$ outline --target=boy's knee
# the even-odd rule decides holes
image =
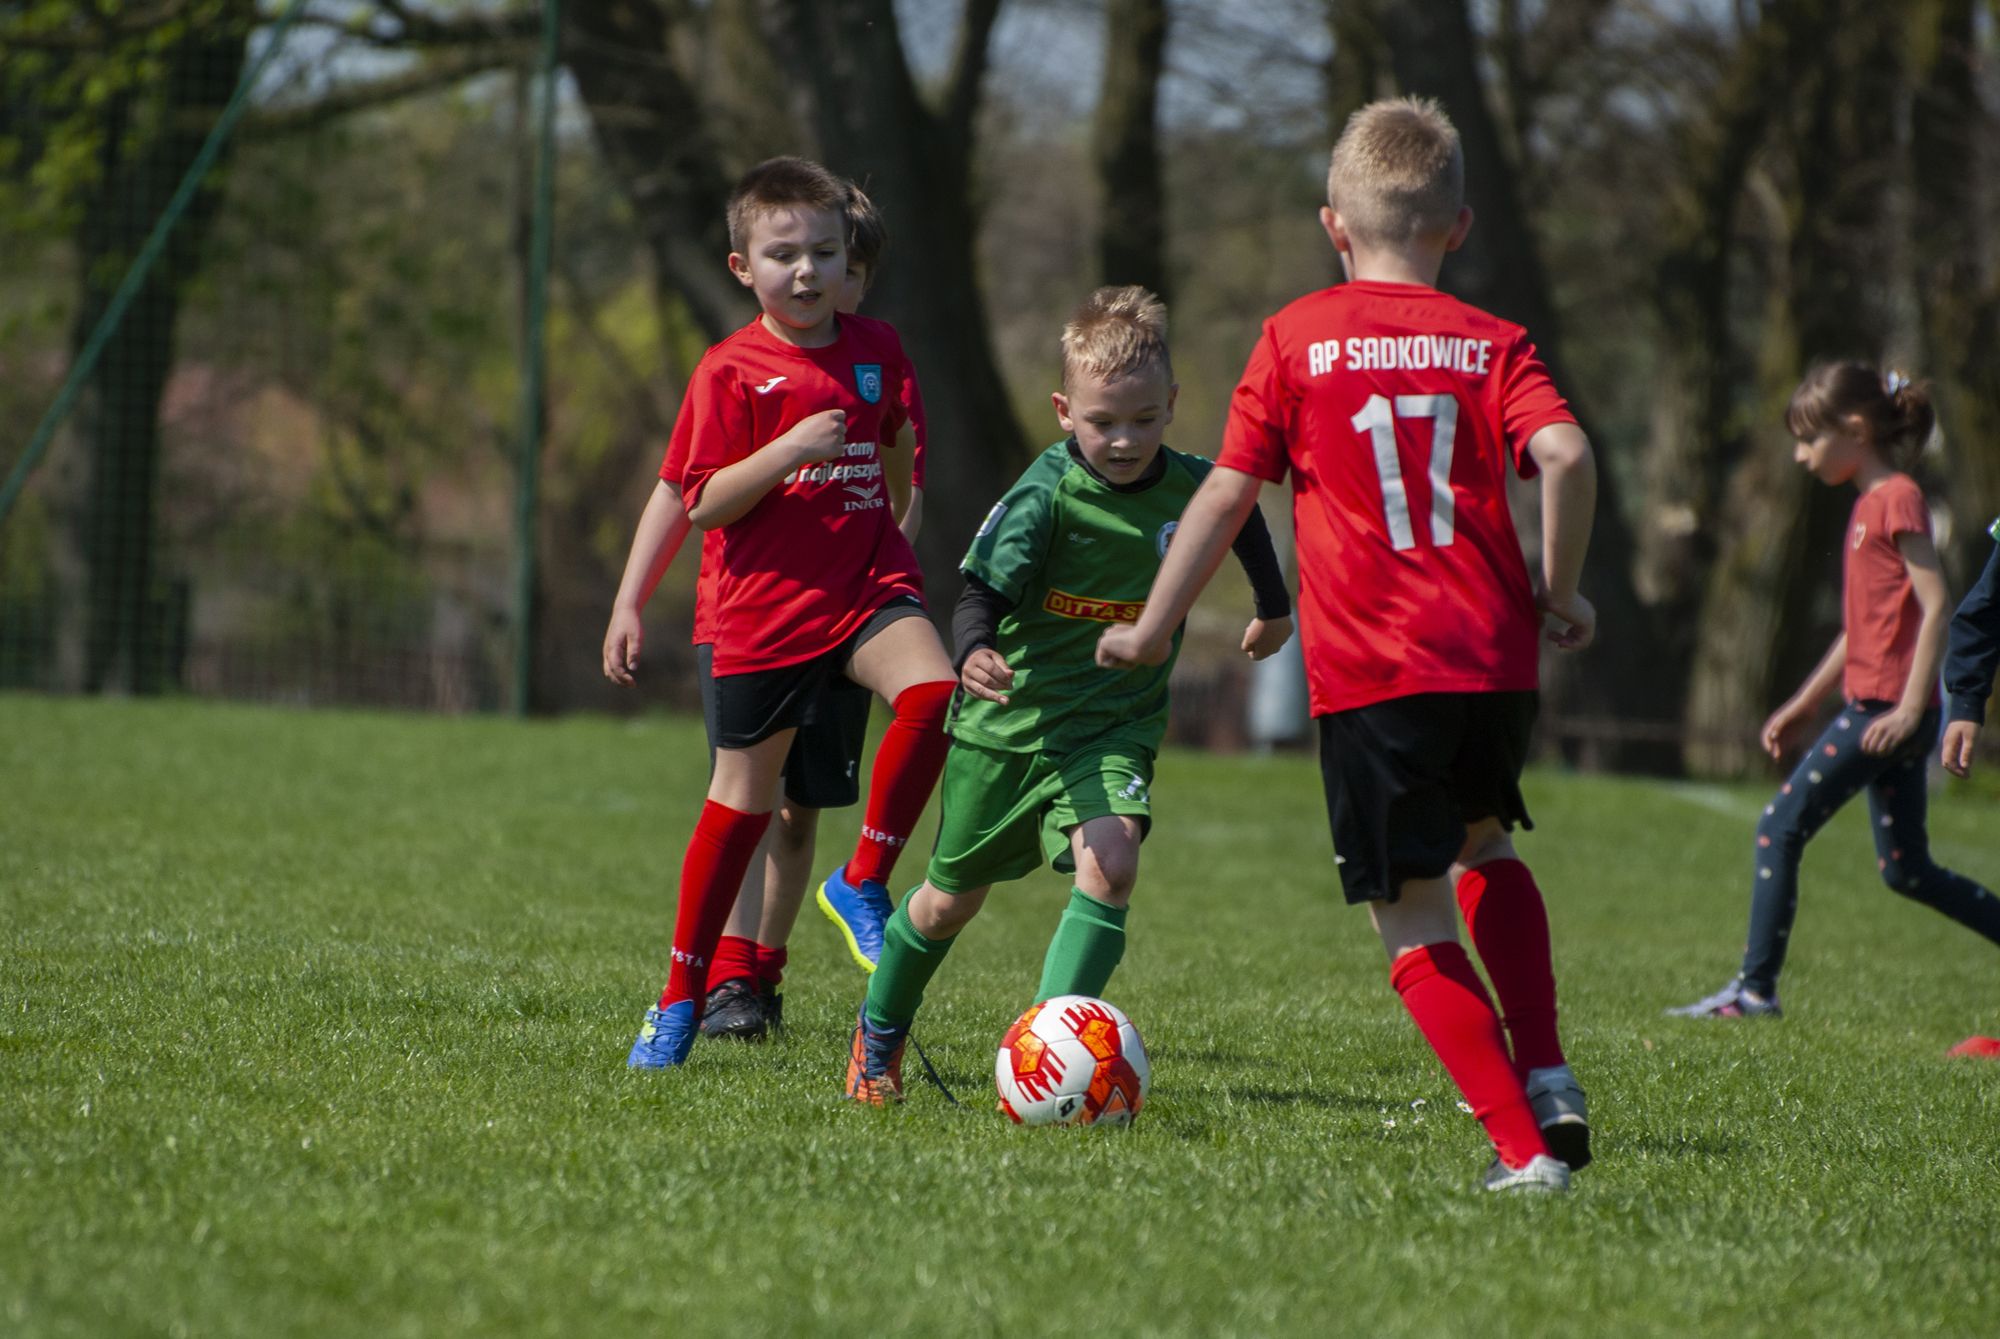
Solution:
[[[773,841],[783,854],[794,855],[809,852],[814,848],[820,811],[815,808],[798,805],[786,799],[779,811],[778,820],[773,829]]]
[[[1499,860],[1511,860],[1519,858],[1511,840],[1511,834],[1497,818],[1484,818],[1468,824],[1467,834],[1455,864],[1454,876],[1477,866]]]
[[[1076,869],[1077,886],[1089,895],[1114,906],[1126,906],[1138,879],[1141,829],[1136,819],[1120,816],[1095,819],[1072,832],[1072,848]]]
[[[1112,906],[1121,908],[1128,905],[1137,880],[1137,861],[1135,852],[1132,858],[1094,861],[1088,873],[1081,864],[1078,870],[1078,886],[1091,896]]]
[[[946,892],[926,881],[908,899],[908,912],[911,923],[918,933],[932,941],[954,937],[980,910],[987,890],[982,888],[959,893]]]

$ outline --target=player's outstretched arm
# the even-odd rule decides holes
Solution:
[[[1597,487],[1595,457],[1586,435],[1573,423],[1556,423],[1543,428],[1529,439],[1528,450],[1540,470],[1543,519],[1541,578],[1537,595],[1538,607],[1565,625],[1550,632],[1550,640],[1564,650],[1582,650],[1595,638],[1596,611],[1578,590],[1593,524]]]
[[[1247,627],[1240,647],[1251,660],[1262,660],[1277,652],[1291,637],[1293,630],[1290,595],[1285,583],[1283,567],[1260,508],[1252,506],[1231,547],[1251,584],[1255,616]]]
[[[769,491],[795,470],[839,458],[845,451],[845,410],[831,409],[807,417],[767,445],[708,476],[687,513],[696,527],[707,531],[726,525],[750,511]]]
[[[1114,626],[1101,636],[1096,657],[1099,666],[1118,669],[1163,663],[1170,651],[1173,635],[1220,564],[1256,503],[1263,482],[1252,474],[1219,465],[1214,467],[1187,505],[1161,567],[1153,582],[1145,609],[1135,624]]]
[[[678,489],[664,480],[659,480],[640,518],[614,604],[603,647],[603,672],[613,682],[630,686],[639,667],[642,638],[641,612],[690,531],[690,523]]]

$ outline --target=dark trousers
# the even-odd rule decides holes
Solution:
[[[1797,910],[1799,866],[1806,844],[1845,803],[1866,787],[1881,878],[1890,889],[1935,909],[2000,944],[2000,899],[1978,884],[1933,862],[1928,848],[1926,765],[1939,731],[1939,712],[1929,710],[1905,745],[1888,756],[1863,753],[1860,741],[1870,721],[1894,708],[1890,702],[1850,702],[1817,741],[1767,807],[1757,829],[1750,931],[1741,973],[1746,988],[1764,997],[1774,994]]]

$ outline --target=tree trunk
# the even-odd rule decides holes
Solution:
[[[86,447],[87,467],[78,492],[75,530],[82,583],[81,632],[58,633],[58,641],[81,642],[81,657],[65,657],[75,686],[91,692],[156,692],[172,671],[174,607],[155,570],[160,451],[159,404],[173,363],[175,327],[183,287],[193,278],[217,199],[217,173],[210,173],[107,342],[76,411],[76,429]],[[100,147],[100,167],[83,203],[77,238],[82,291],[72,344],[80,352],[232,93],[245,59],[246,28],[236,21],[200,26],[167,50],[160,84],[121,91],[109,102]]]
[[[867,309],[896,325],[921,379],[928,422],[925,520],[919,544],[933,614],[947,612],[959,593],[958,563],[979,520],[1025,464],[1025,438],[995,363],[977,271],[977,233],[971,174],[974,124],[998,0],[970,0],[952,69],[936,108],[920,98],[906,63],[893,0],[767,0],[767,25],[775,50],[806,96],[828,165],[864,184],[890,226],[891,242]]]
[[[1979,94],[1975,0],[1933,0],[1928,31],[1916,35],[1926,51],[1928,68],[1916,75],[1911,130],[1912,182],[1919,225],[1910,229],[1925,347],[1924,368],[1935,380],[1944,434],[1942,468],[1950,483],[1943,496],[1954,525],[1946,555],[1958,591],[1977,576],[1992,545],[1984,527],[2000,510],[2000,380],[1992,371],[1992,351],[2000,345],[2000,301],[1984,226],[1989,186],[1979,171],[1990,160],[1979,147],[1990,139],[1995,123]]]
[[[1698,112],[1676,138],[1678,167],[1665,209],[1666,235],[1651,294],[1660,333],[1660,353],[1650,435],[1643,467],[1645,507],[1640,520],[1635,580],[1641,596],[1655,611],[1656,653],[1662,680],[1684,686],[1693,672],[1702,609],[1723,537],[1738,533],[1718,523],[1729,472],[1742,458],[1746,443],[1736,417],[1731,272],[1738,209],[1754,159],[1791,88],[1781,77],[1810,5],[1786,4],[1771,8],[1736,51],[1716,91],[1712,115]],[[1787,481],[1766,479],[1759,470],[1747,506]],[[1685,713],[1690,721],[1710,719],[1705,707]],[[1735,560],[1753,570],[1757,563],[1741,552]]]
[[[565,0],[562,56],[577,85],[605,160],[631,206],[659,276],[683,302],[707,342],[717,342],[754,315],[754,306],[726,270],[728,243],[725,213],[730,184],[698,95],[671,58],[672,20],[659,0]]]
[[[1384,94],[1389,78],[1390,54],[1381,28],[1381,0],[1325,0],[1327,19],[1333,40],[1325,72],[1330,148],[1355,110]]]
[[[1737,772],[1754,762],[1756,729],[1774,700],[1802,679],[1840,630],[1842,537],[1853,494],[1820,486],[1794,464],[1778,417],[1793,385],[1810,361],[1842,357],[1878,358],[1888,321],[1886,202],[1892,185],[1902,37],[1897,9],[1854,0],[1816,5],[1786,64],[1798,122],[1790,135],[1796,174],[1795,219],[1783,313],[1767,340],[1764,428],[1729,483],[1721,531],[1729,537],[1715,571],[1701,622],[1689,719],[1697,735],[1720,741],[1697,751],[1705,771]]]
[[[1140,284],[1166,300],[1172,300],[1167,270],[1165,201],[1157,129],[1157,101],[1168,29],[1166,0],[1111,0],[1102,88],[1093,133],[1093,154],[1102,195],[1099,235],[1100,271],[1105,284]]]
[[[1573,396],[1576,388],[1564,372],[1560,326],[1530,221],[1514,186],[1515,175],[1485,93],[1476,38],[1463,0],[1412,0],[1384,8],[1381,17],[1399,84],[1406,92],[1438,99],[1457,126],[1466,158],[1467,200],[1477,220],[1466,245],[1446,261],[1443,285],[1468,301],[1527,328],[1557,383]],[[1679,686],[1659,681],[1654,664],[1656,629],[1632,582],[1635,542],[1619,500],[1614,470],[1599,468],[1599,502],[1584,588],[1600,613],[1599,644],[1583,655],[1549,662],[1548,694],[1568,715],[1624,724],[1670,714]],[[1675,750],[1657,741],[1592,731],[1579,734],[1565,752],[1580,767],[1669,772],[1679,767]]]

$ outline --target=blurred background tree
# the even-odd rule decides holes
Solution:
[[[1144,282],[1171,297],[1181,401],[1172,441],[1208,453],[1262,317],[1338,272],[1314,220],[1333,131],[1361,101],[1399,90],[1439,97],[1465,134],[1475,234],[1444,271],[1447,288],[1529,326],[1599,446],[1607,478],[1588,588],[1605,617],[1601,646],[1553,671],[1546,736],[1580,765],[1728,773],[1754,766],[1752,730],[1833,635],[1845,499],[1791,466],[1781,403],[1809,361],[1847,354],[1887,359],[1937,379],[1944,427],[1923,465],[1957,584],[1983,559],[1981,525],[2000,508],[2000,381],[1983,365],[2000,317],[1993,255],[1992,9],[1973,0],[1874,5],[1857,0],[1407,0],[1277,0],[1216,6],[1169,0],[563,0],[556,245],[546,331],[523,328],[536,7],[516,0],[311,0],[255,94],[255,108],[112,345],[46,466],[0,528],[0,682],[96,691],[183,691],[472,709],[507,699],[516,356],[524,337],[548,340],[550,433],[542,465],[534,700],[544,710],[689,701],[691,556],[678,564],[651,609],[646,692],[612,694],[595,668],[609,598],[690,366],[752,310],[725,270],[721,204],[736,173],[770,153],[808,152],[862,181],[886,214],[892,248],[867,310],[897,324],[923,378],[933,444],[923,558],[941,611],[976,519],[1056,426],[1047,408],[1060,320],[1095,283]],[[13,0],[0,18],[0,468],[7,468],[276,12],[244,0]],[[1225,588],[1197,614],[1185,670],[1191,721],[1241,689],[1226,634],[1243,592]]]

